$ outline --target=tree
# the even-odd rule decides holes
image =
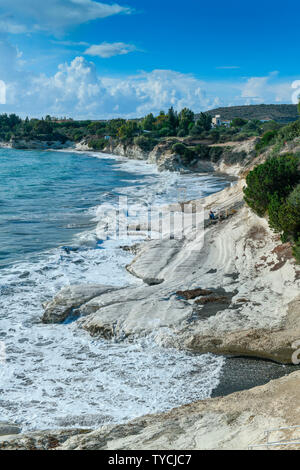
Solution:
[[[200,127],[205,131],[209,131],[211,129],[212,123],[212,118],[209,114],[201,112],[196,124]]]
[[[127,121],[119,128],[118,133],[118,137],[122,140],[129,140],[133,138],[138,132],[138,126],[136,121]]]
[[[247,124],[248,121],[245,119],[237,117],[238,118],[234,118],[231,123],[231,127],[236,127],[240,128]]]
[[[121,126],[126,123],[126,120],[124,119],[115,119],[108,121],[106,128],[108,134],[112,136],[116,136]]]
[[[269,159],[264,163],[258,166],[248,174],[247,179],[246,177],[247,186],[244,190],[245,200],[250,207],[260,216],[264,216],[267,211],[273,195],[276,194],[278,198],[286,198],[288,195],[300,180],[300,176],[298,168],[298,158],[294,155],[283,155],[285,156],[274,157]]]
[[[178,116],[176,112],[174,110],[173,106],[169,109],[168,114],[168,121],[169,127],[172,131],[173,135],[175,135],[178,124]]]
[[[186,136],[188,134],[189,124],[194,122],[195,115],[194,114],[190,109],[186,108],[185,108],[179,113],[178,117],[179,121],[179,130],[183,130],[185,133]]]
[[[152,113],[150,113],[143,119],[142,123],[142,127],[144,130],[151,131],[153,130],[155,122],[155,119]]]
[[[35,122],[34,128],[35,132],[39,134],[50,134],[54,131],[53,130],[51,123],[48,122],[43,120],[42,120]]]
[[[201,113],[195,124],[191,127],[190,131],[190,135],[194,136],[202,134],[202,133],[210,130],[211,129],[212,121],[212,117],[209,115],[205,113]]]

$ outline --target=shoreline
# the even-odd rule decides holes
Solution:
[[[225,356],[225,363],[223,366],[219,380],[219,384],[213,391],[210,399],[224,397],[239,392],[250,390],[256,387],[265,385],[271,381],[284,377],[300,369],[300,366],[292,365],[284,365],[258,358],[251,357]]]
[[[153,324],[157,324],[156,341],[162,346],[188,350],[199,354],[207,352],[223,355],[235,355],[227,358],[219,385],[214,391],[211,399],[186,405],[170,412],[137,419],[132,423],[144,420],[145,425],[157,416],[163,421],[169,416],[173,416],[203,405],[214,408],[215,403],[230,403],[232,414],[239,405],[232,403],[236,391],[243,396],[255,395],[256,385],[264,385],[258,389],[271,389],[274,378],[279,384],[291,380],[290,375],[298,377],[295,366],[276,365],[265,358],[283,363],[290,362],[293,351],[292,342],[300,335],[300,326],[297,318],[299,285],[294,264],[289,254],[278,256],[279,239],[268,229],[266,221],[258,218],[241,205],[233,216],[214,227],[206,229],[206,244],[202,255],[197,251],[195,258],[191,257],[191,248],[200,242],[197,237],[186,244],[175,244],[171,241],[153,242],[142,242],[135,258],[128,267],[129,272],[144,281],[144,286],[126,288],[84,300],[77,308],[79,314],[85,314],[79,321],[80,326],[95,336],[120,339],[124,336],[130,338],[141,337],[153,329]],[[210,312],[205,306],[199,309],[193,300],[183,301],[175,297],[176,290],[188,291],[199,287],[201,278],[201,288],[210,289],[221,286],[234,295],[231,310],[228,302],[225,306],[218,305]],[[238,184],[200,200],[207,210],[215,206],[232,207],[241,203],[243,179],[239,178]],[[76,435],[64,448],[72,449],[72,445],[101,446]],[[58,313],[57,297],[46,308],[46,313],[50,319]],[[95,434],[102,435],[111,431],[100,428]],[[257,277],[263,290],[263,296],[257,288]],[[65,308],[63,303],[67,300],[67,296],[60,301],[60,310]],[[280,308],[276,308],[277,298],[281,298]],[[197,273],[191,273],[195,266],[200,266]],[[126,424],[112,427],[126,429]],[[138,438],[136,449],[141,445],[142,440]],[[257,425],[260,432],[265,423]],[[172,334],[164,330],[172,328]],[[259,302],[267,296],[263,303]]]

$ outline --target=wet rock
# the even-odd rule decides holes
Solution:
[[[203,289],[199,288],[197,289],[182,291],[177,291],[176,294],[177,295],[187,300],[192,300],[200,296],[207,296],[213,293],[211,290]]]
[[[105,426],[86,434],[75,434],[54,449],[61,450],[194,450],[209,450],[218,449],[247,450],[248,446],[261,444],[263,448],[266,443],[265,431],[270,429],[298,425],[300,421],[300,400],[298,391],[300,386],[300,372],[298,371],[264,385],[223,397],[201,401],[174,409],[168,412],[145,416],[123,424]],[[299,429],[293,428],[274,432],[269,436],[272,441],[286,441],[299,440]],[[285,445],[284,449],[293,448],[293,442],[290,447]]]
[[[52,301],[44,305],[45,309],[42,319],[42,323],[60,323],[64,321],[72,314],[74,310],[79,308],[84,304],[94,298],[104,293],[115,290],[116,288],[111,286],[95,285],[75,285],[66,287],[62,289]]]
[[[0,422],[0,436],[11,435],[19,434],[21,432],[21,428],[17,425],[13,423],[5,422]]]
[[[195,301],[196,304],[200,304],[215,303],[229,304],[230,303],[230,299],[228,297],[224,296],[210,296],[208,297],[204,297]]]
[[[11,435],[0,437],[0,451],[3,450],[55,450],[58,446],[62,445],[65,441],[75,435],[79,437],[86,433],[91,432],[91,430],[77,429],[63,429],[65,430],[42,431],[35,432],[31,433],[23,434],[16,436]]]

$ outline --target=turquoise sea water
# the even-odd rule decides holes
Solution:
[[[78,327],[76,322],[66,325],[43,325],[40,320],[43,312],[42,304],[54,296],[60,288],[69,284],[94,283],[122,286],[141,283],[124,269],[133,256],[119,247],[123,244],[134,243],[134,239],[118,240],[99,240],[95,229],[97,222],[97,208],[106,203],[116,206],[119,196],[127,196],[130,202],[145,201],[159,205],[178,200],[183,193],[187,200],[213,193],[227,185],[226,181],[209,175],[180,175],[173,173],[158,173],[155,167],[142,162],[128,161],[110,156],[69,152],[47,152],[0,149],[0,416],[2,420],[16,421],[26,430],[76,426],[96,427],[108,422],[121,422],[144,414],[166,410],[184,403],[207,397],[217,385],[223,362],[222,358],[210,355],[194,356],[178,351],[161,349],[148,338],[134,344],[120,343],[92,338]]]
[[[7,150],[0,150],[0,267],[18,260],[24,259],[24,255],[33,254],[51,248],[68,243],[74,234],[92,226],[91,218],[87,211],[91,207],[111,199],[115,199],[119,190],[126,187],[143,185],[143,174],[133,174],[118,167],[113,159],[99,159],[83,154],[67,152],[50,152]]]

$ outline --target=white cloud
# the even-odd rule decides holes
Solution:
[[[35,31],[42,30],[52,32],[59,32],[69,27],[76,26],[94,20],[122,13],[130,13],[131,10],[127,7],[123,7],[117,4],[109,4],[91,0],[49,0],[41,3],[40,0],[0,0],[0,12],[4,13],[10,20],[2,25],[6,30],[6,32],[19,33],[21,29]]]
[[[23,34],[27,32],[27,27],[24,25],[15,23],[15,22],[7,18],[0,18],[0,31],[1,33],[18,34]]]
[[[239,66],[220,66],[216,67],[216,69],[221,70],[231,70],[238,69],[241,67]]]
[[[82,41],[77,41],[79,42],[73,41],[63,41],[51,40],[51,43],[59,45],[68,46],[72,47],[75,46],[89,46],[89,43]]]
[[[293,90],[289,82],[280,82],[276,76],[272,75],[265,77],[254,77],[233,82],[225,81],[208,82],[200,80],[192,75],[185,74],[170,70],[155,70],[151,72],[140,72],[132,76],[120,77],[104,77],[99,74],[94,63],[89,61],[82,57],[76,57],[72,62],[59,65],[57,72],[51,76],[42,75],[38,76],[28,73],[18,71],[18,50],[0,40],[0,80],[6,81],[6,105],[0,105],[0,112],[16,112],[22,115],[39,116],[49,114],[71,116],[75,118],[88,118],[92,119],[122,116],[128,118],[142,116],[150,112],[157,113],[161,110],[166,110],[172,105],[178,110],[187,106],[196,112],[221,106],[257,103],[291,102],[291,97]]]
[[[246,103],[249,104],[261,103],[266,102],[271,103],[280,102],[291,103],[292,101],[291,82],[282,82],[278,80],[278,72],[271,72],[268,76],[258,77],[252,77],[247,79],[246,83],[242,85],[241,90],[241,94],[242,98],[246,98]]]
[[[136,47],[133,45],[120,42],[111,43],[103,42],[102,44],[90,46],[84,53],[85,55],[96,56],[103,58],[108,58],[119,55],[125,55],[131,52],[136,51]]]

